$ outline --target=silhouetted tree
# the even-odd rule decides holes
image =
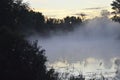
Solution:
[[[85,79],[82,74],[81,74],[77,76],[72,75],[72,77],[71,75],[69,80],[85,80]]]
[[[16,33],[15,33],[7,28],[5,27],[1,27],[0,30],[0,73],[1,75],[0,80],[46,80],[46,68],[45,64],[46,60],[45,54],[45,50],[41,50],[37,45],[37,42],[32,43],[32,44],[25,40],[24,40],[22,36],[20,36]]]
[[[4,26],[8,27],[8,25],[10,29],[11,28],[13,30],[17,30],[18,26],[22,19],[23,22],[22,18],[25,17],[23,16],[27,14],[25,13],[29,11],[29,8],[27,4],[26,3],[22,3],[22,0],[0,0],[0,26]]]
[[[13,0],[0,0],[0,26],[3,25],[8,25],[12,24],[12,20],[13,22],[12,18],[12,14],[10,13],[12,10]]]
[[[113,10],[115,11],[113,13],[115,14],[113,18],[111,18],[115,21],[120,22],[120,0],[117,0],[113,1],[111,5]]]
[[[65,19],[64,17],[64,20],[66,24],[78,24],[82,23],[82,22],[81,18],[77,17],[77,18],[73,16],[69,17],[68,15]]]
[[[59,73],[55,72],[55,71],[52,67],[51,69],[47,71],[47,80],[59,80]]]
[[[81,17],[82,21],[84,21],[86,17],[86,14],[84,13],[79,14]]]
[[[65,25],[65,29],[67,29],[71,31],[74,30],[76,25],[80,25],[82,22],[81,18],[72,16],[70,17],[68,16],[64,18]]]

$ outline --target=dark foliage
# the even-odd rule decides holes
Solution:
[[[49,34],[52,31],[56,32],[60,30],[65,32],[74,30],[74,26],[72,25],[77,25],[82,23],[82,21],[80,18],[72,17],[67,17],[62,20],[63,19],[50,19],[52,18],[47,19],[39,12],[35,12],[29,8],[28,4],[22,2],[22,0],[0,0],[0,73],[1,75],[0,80],[57,80],[58,78],[58,74],[53,72],[55,71],[52,69],[51,69],[48,71],[46,71],[46,67],[45,65],[46,59],[45,54],[45,50],[42,49],[37,46],[37,41],[30,43],[26,40],[24,38],[22,35],[30,34],[32,31],[40,33],[38,34],[44,36],[45,36]]]
[[[9,29],[11,26],[11,29],[15,31],[23,34],[28,36],[29,35],[34,33],[32,32],[38,32],[39,34],[39,35],[43,36],[47,36],[51,33],[49,32],[55,32],[55,33],[59,31],[67,32],[68,31],[73,31],[75,27],[75,25],[78,25],[82,23],[82,22],[81,18],[77,17],[79,18],[73,17],[75,16],[69,17],[69,16],[63,19],[56,19],[48,18],[48,19],[43,16],[42,13],[38,12],[33,12],[35,11],[31,10],[27,3],[23,3],[22,0],[0,0],[0,26],[9,26]]]
[[[22,0],[0,0],[0,73],[1,75],[0,80],[46,80],[46,68],[45,64],[46,60],[45,54],[45,50],[43,50],[37,46],[37,42],[30,43],[26,40],[24,38],[20,32],[21,31],[23,30],[23,23],[24,25],[28,24],[26,23],[29,18],[33,18],[28,16],[32,15],[30,14],[32,13],[36,19],[37,20],[38,16],[37,18],[36,15],[43,16],[40,14],[42,13],[37,13],[30,11],[30,10],[27,4],[23,3],[22,4]],[[35,21],[34,25],[35,24],[37,24],[37,21]],[[42,20],[44,20],[42,16],[41,21]],[[28,28],[27,26],[26,30]],[[42,23],[45,21],[41,22]]]
[[[47,72],[47,77],[46,75],[47,79],[48,80],[59,80],[59,73],[55,72],[56,71],[52,68],[48,71]]]
[[[80,75],[76,76],[71,76],[69,80],[85,80],[85,79],[81,73]]]
[[[0,29],[0,73],[1,75],[0,80],[45,80],[46,72],[46,65],[45,67],[46,57],[43,55],[45,54],[44,51],[46,50],[40,50],[39,46],[38,48],[37,46],[37,42],[35,42],[32,44],[31,44],[27,41],[22,38],[21,36],[17,35],[4,27]]]
[[[113,1],[111,5],[113,10],[114,10],[113,15],[114,13],[114,17],[112,19],[117,22],[120,22],[120,0],[117,0]]]

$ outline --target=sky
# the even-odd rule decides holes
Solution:
[[[68,16],[77,16],[76,14],[84,13],[89,17],[94,17],[98,16],[101,10],[110,10],[111,8],[110,4],[111,4],[113,0],[24,0],[24,2],[28,2],[31,8],[35,10],[36,11],[42,12],[44,16],[45,15],[47,17],[62,18]]]

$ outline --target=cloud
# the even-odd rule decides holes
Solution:
[[[49,0],[30,0],[33,2],[40,2],[45,3]]]
[[[83,10],[98,10],[106,8],[107,7],[94,7],[90,8],[86,8]]]
[[[81,15],[85,16],[88,16],[88,14],[84,13],[74,13],[76,14],[72,14],[72,15],[83,16]]]

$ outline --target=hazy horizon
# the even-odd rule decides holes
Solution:
[[[87,18],[92,18],[97,16],[101,16],[100,15],[101,10],[107,10],[111,12],[111,8],[110,4],[111,4],[113,0],[105,0],[107,1],[101,0],[90,0],[92,1],[84,0],[64,0],[66,1],[62,0],[61,1],[55,0],[50,1],[52,0],[23,0],[24,2],[28,2],[33,10],[41,12],[47,17],[56,18],[64,18],[66,16],[80,16],[77,14],[84,13],[87,15]]]
[[[47,56],[49,61],[52,62],[58,61],[61,60],[67,60],[68,62],[72,62],[83,61],[87,59],[88,58],[92,58],[98,60],[102,60],[108,65],[112,65],[110,64],[109,64],[110,60],[118,57],[119,59],[120,53],[119,55],[120,49],[119,50],[120,44],[119,35],[120,37],[119,32],[120,28],[119,27],[119,23],[111,21],[110,19],[103,17],[102,18],[98,18],[91,20],[87,23],[86,24],[81,26],[79,24],[80,27],[74,30],[74,31],[67,34],[65,33],[60,34],[62,35],[56,35],[53,33],[51,37],[44,39],[46,38],[40,38],[40,36],[36,35],[30,37],[30,40],[38,40],[41,47],[42,46],[46,51],[46,56]]]

